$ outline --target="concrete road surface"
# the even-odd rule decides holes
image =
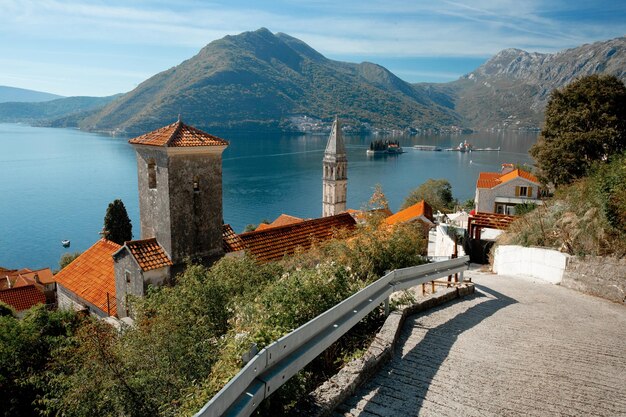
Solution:
[[[560,287],[525,279],[494,275],[471,271],[466,274],[477,284],[475,295],[409,318],[406,323],[394,358],[370,381],[336,410],[336,416],[626,416],[626,307]]]

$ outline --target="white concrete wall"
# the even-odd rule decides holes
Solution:
[[[497,274],[506,275],[512,275],[532,277],[554,284],[560,284],[567,266],[570,255],[549,249],[537,248],[530,248],[512,245],[506,246],[498,246],[495,253],[493,269]]]
[[[434,256],[438,257],[441,256],[452,256],[454,249],[454,242],[452,238],[448,235],[446,229],[451,226],[445,225],[437,225],[436,230],[435,245]],[[458,245],[458,256],[464,256],[465,253],[461,245]]]

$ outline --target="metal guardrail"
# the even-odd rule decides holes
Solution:
[[[459,272],[462,281],[463,271],[468,268],[469,256],[459,258],[395,270],[387,274],[373,283],[261,350],[197,413],[194,417],[249,416],[257,408],[261,401],[269,396],[383,302],[386,302],[392,293]]]

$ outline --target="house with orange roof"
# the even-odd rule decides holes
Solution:
[[[113,253],[116,296],[118,301],[117,310],[120,317],[128,316],[130,312],[126,300],[128,295],[140,297],[145,295],[148,286],[160,286],[170,280],[170,269],[173,263],[154,237],[149,239],[138,240],[126,242],[120,249]]]
[[[294,254],[298,249],[308,250],[317,242],[326,241],[334,237],[339,230],[352,230],[357,226],[353,217],[348,213],[342,213],[337,215],[307,220],[290,224],[240,234],[233,236],[231,227],[225,224],[224,231],[224,246],[228,252],[235,253],[239,251],[246,251],[260,262],[266,262],[280,260],[286,255]]]
[[[430,205],[423,200],[402,210],[390,216],[385,219],[385,224],[392,225],[409,222],[420,221],[429,227],[434,226],[434,219]]]
[[[512,164],[503,164],[501,172],[481,172],[477,181],[475,199],[475,208],[476,212],[514,215],[516,205],[528,203],[541,204],[540,196],[540,184],[537,178],[532,174],[516,167]]]
[[[45,268],[34,270],[28,268],[24,268],[17,270],[8,270],[3,268],[0,271],[0,290],[25,286],[33,285],[46,295],[46,303],[51,304],[55,302],[55,294],[56,286],[54,276],[50,268]]]
[[[283,213],[272,222],[270,223],[260,223],[258,227],[254,231],[263,230],[268,228],[277,227],[298,223],[304,221],[304,219],[297,217],[289,215]]]
[[[402,210],[401,210],[385,219],[384,224],[391,227],[397,224],[418,222],[422,225],[423,235],[428,243],[428,234],[431,228],[435,227],[434,219],[431,206],[423,200],[421,201]],[[424,250],[428,250],[426,246]]]
[[[46,304],[46,298],[41,289],[31,283],[30,285],[26,285],[0,290],[0,301],[12,307],[16,312],[18,317],[22,317],[28,309],[38,304]]]
[[[117,309],[113,255],[122,247],[118,244],[102,238],[54,276],[57,283],[57,302],[59,308],[79,310],[86,310],[95,315],[102,318],[117,315]]]

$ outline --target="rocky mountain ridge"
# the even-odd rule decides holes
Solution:
[[[337,115],[352,124],[353,132],[376,128],[401,129],[525,129],[538,129],[541,125],[545,106],[553,89],[562,87],[578,77],[598,73],[612,74],[626,81],[626,37],[584,45],[552,54],[529,52],[514,48],[502,50],[475,70],[450,83],[407,83],[382,66],[370,62],[352,63],[328,59],[305,43],[284,33],[274,33],[263,28],[212,41],[191,58],[146,80],[133,90],[114,99],[92,100],[86,109],[84,100],[69,98],[46,103],[22,105],[3,104],[0,108],[0,121],[45,121],[49,126],[78,127],[87,130],[129,134],[139,134],[171,122],[180,114],[189,123],[205,129],[265,129],[297,132],[300,128],[293,120],[319,120],[329,122]]]

